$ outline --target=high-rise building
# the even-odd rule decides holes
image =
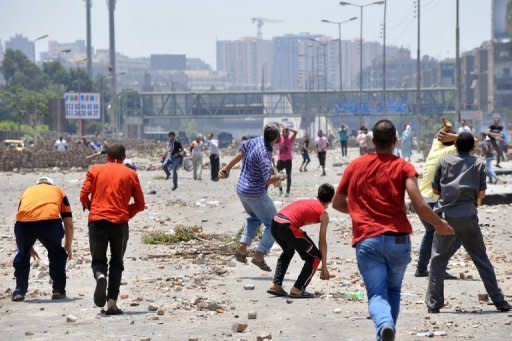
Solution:
[[[20,34],[16,34],[15,36],[6,41],[6,49],[18,50],[22,52],[30,61],[35,61],[35,47],[34,42],[30,40],[26,37]]]
[[[492,82],[490,88],[492,92],[492,97],[488,100],[491,102],[491,106],[490,110],[500,113],[512,110],[512,41],[493,41],[489,47],[489,79]]]
[[[247,37],[239,40],[227,41],[217,41],[217,71],[223,72],[227,73],[232,88],[241,89],[258,89],[262,87],[267,87],[270,85],[272,70],[272,42],[268,40],[257,39],[253,37]]]
[[[156,71],[164,71],[162,70],[171,71],[184,71],[186,68],[186,56],[183,54],[151,54],[150,57],[150,64],[151,70]]]
[[[60,59],[63,64],[70,59],[70,61],[82,59],[86,57],[86,45],[84,40],[76,40],[75,42],[63,43],[58,42],[53,40],[48,40],[48,51],[40,54],[42,62],[52,61],[56,61]]]
[[[293,34],[278,37],[274,37],[272,41],[272,89],[304,89],[305,87],[318,88],[318,84],[322,76],[322,71],[318,70],[318,65],[322,65],[322,61],[319,61],[321,57],[322,52],[318,53],[318,47],[314,45],[321,45],[310,40],[317,39],[322,37],[318,35],[312,35],[308,33],[302,33],[297,35]]]

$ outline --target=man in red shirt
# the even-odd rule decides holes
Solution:
[[[321,279],[328,280],[330,277],[327,267],[327,249],[326,234],[329,218],[326,209],[329,205],[334,195],[334,188],[329,184],[322,184],[318,190],[318,194],[316,199],[299,199],[282,208],[274,218],[271,227],[271,231],[275,240],[281,247],[284,250],[278,260],[272,286],[267,292],[273,295],[280,296],[288,296],[292,298],[311,298],[315,296],[305,290],[321,261],[322,263]],[[301,272],[289,294],[289,296],[282,287],[283,280],[291,260],[296,250],[305,262]],[[314,224],[320,223],[319,243],[320,251],[309,237],[301,228],[306,225]]]
[[[377,152],[368,152],[350,163],[347,167],[339,184],[333,203],[333,208],[341,212],[350,214],[352,221],[352,229],[353,233],[352,246],[356,248],[356,254],[359,270],[363,278],[367,292],[370,315],[375,324],[378,340],[395,340],[396,324],[399,312],[401,285],[407,265],[410,261],[411,248],[409,235],[412,229],[406,215],[404,196],[406,190],[416,211],[422,220],[426,221],[434,227],[437,233],[444,235],[453,234],[453,230],[444,220],[440,219],[424,201],[417,185],[417,172],[411,164],[392,154],[396,141],[396,129],[390,120],[380,120],[374,125],[372,141]]]
[[[144,210],[145,206],[144,197],[136,171],[122,165],[125,158],[125,148],[121,145],[109,146],[107,153],[108,163],[92,166],[88,172],[80,193],[80,199],[84,210],[89,209],[89,239],[92,258],[92,266],[93,274],[96,280],[96,287],[94,295],[94,302],[99,307],[103,307],[107,303],[106,315],[113,315],[123,313],[116,305],[123,269],[124,271],[123,258],[127,244],[129,231],[128,221],[139,212]],[[107,264],[107,249],[110,243],[111,256],[110,263],[110,270]],[[135,200],[133,204],[129,204],[131,197]],[[107,290],[107,272],[108,274],[108,293]]]

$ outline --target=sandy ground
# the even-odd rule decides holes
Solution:
[[[32,264],[29,293],[25,302],[15,303],[9,299],[14,285],[12,262],[16,248],[12,230],[19,194],[46,171],[23,174],[0,173],[2,199],[0,203],[0,251],[2,255],[0,277],[0,340],[12,339],[51,340],[72,339],[83,340],[251,340],[270,335],[273,340],[371,340],[375,338],[373,323],[368,317],[366,296],[360,301],[347,298],[345,292],[358,291],[365,293],[350,243],[351,234],[349,217],[330,210],[331,222],[328,233],[329,249],[329,271],[337,277],[323,282],[316,275],[308,289],[319,294],[320,298],[291,301],[266,294],[273,274],[263,272],[254,266],[237,263],[232,255],[210,253],[212,241],[194,241],[177,245],[146,245],[141,242],[143,234],[153,230],[172,231],[176,225],[201,226],[205,233],[232,236],[244,225],[245,214],[235,192],[239,170],[234,170],[228,180],[215,183],[208,180],[209,169],[204,169],[202,182],[191,180],[191,173],[181,171],[179,189],[172,193],[170,182],[163,179],[159,171],[139,171],[146,198],[148,209],[132,220],[119,306],[126,312],[123,316],[104,317],[93,303],[94,282],[90,269],[86,215],[81,211],[78,195],[85,172],[49,171],[51,176],[68,194],[74,210],[75,232],[75,259],[68,261],[68,300],[56,302],[50,300],[51,287],[48,275],[48,263],[43,246],[36,244],[42,260]],[[479,303],[477,295],[485,292],[475,267],[463,249],[450,262],[450,272],[456,274],[465,273],[466,280],[446,281],[446,298],[449,305],[438,315],[429,315],[423,302],[428,279],[413,277],[423,228],[416,216],[410,215],[413,226],[413,259],[407,270],[403,286],[401,313],[398,325],[397,340],[423,340],[423,332],[445,340],[499,340],[512,339],[512,313],[497,313],[493,305]],[[508,221],[512,214],[511,206],[495,206],[481,208],[480,220],[487,245],[500,284],[509,301],[512,301],[512,267],[511,263],[512,235]],[[297,197],[314,196],[318,185],[325,181],[337,185],[344,167],[338,150],[328,152],[327,177],[321,177],[316,158],[312,154],[312,162],[307,173],[298,173],[299,155],[295,156],[293,175],[292,198],[282,198],[274,188],[270,193],[278,208]],[[284,284],[287,289],[292,286],[302,264],[300,257],[295,256]],[[267,260],[273,269],[280,250],[276,244]],[[242,333],[233,332],[234,323],[247,323],[249,327]],[[317,225],[306,228],[312,239],[317,240]],[[73,322],[67,321],[70,314],[77,319]],[[249,313],[256,313],[256,319],[249,319]],[[508,185],[501,185],[500,190],[506,190]]]

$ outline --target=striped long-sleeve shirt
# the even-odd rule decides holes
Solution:
[[[242,144],[239,150],[244,153],[244,157],[243,164],[237,187],[237,193],[243,196],[256,197],[265,194],[266,190],[266,182],[272,174],[272,146],[265,143],[263,137],[256,137]]]

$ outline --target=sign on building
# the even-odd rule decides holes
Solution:
[[[65,108],[65,114],[66,119],[101,119],[100,101],[100,97],[99,93],[78,93],[73,92],[64,94]]]
[[[494,0],[493,7],[493,26],[494,30],[493,35],[494,35],[494,39],[499,40],[512,39],[512,0]]]

